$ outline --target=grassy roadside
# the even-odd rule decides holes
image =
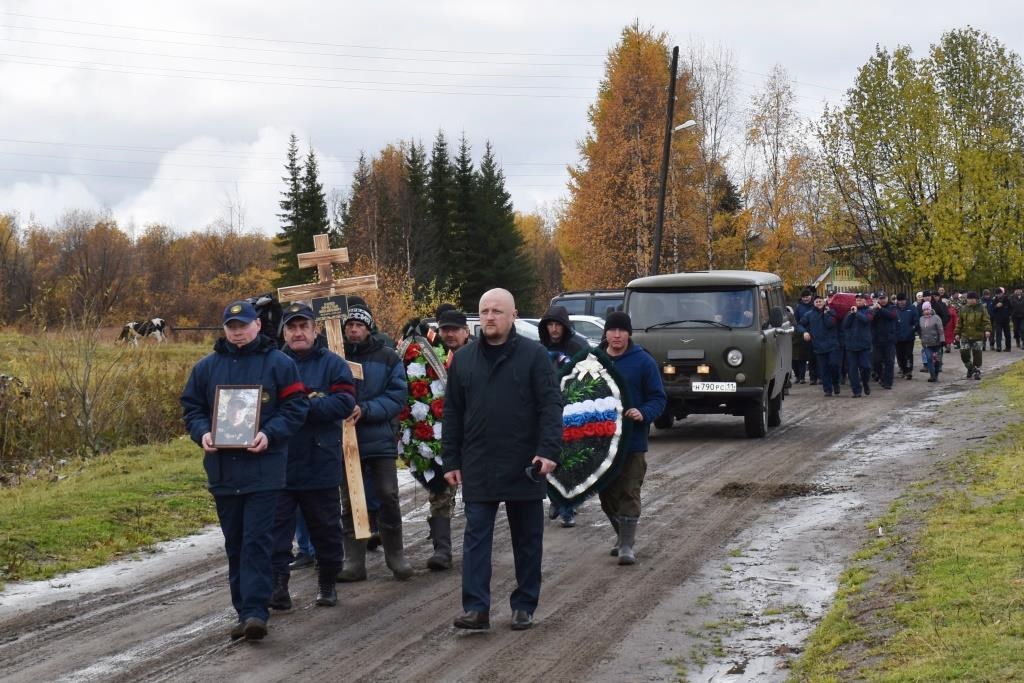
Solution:
[[[0,489],[0,582],[25,579],[47,579],[64,572],[101,565],[120,554],[145,548],[155,543],[187,535],[216,520],[216,512],[207,489],[199,450],[186,436],[165,444],[126,448],[85,461],[73,461],[50,480],[34,479],[15,487]]]
[[[793,667],[792,681],[1024,681],[1024,482],[1024,424],[1019,417],[1024,401],[1024,368],[1017,363],[1000,376],[986,381],[984,399],[1003,406],[1005,430],[988,437],[981,448],[959,454],[942,474],[940,485],[924,485],[903,495],[884,518],[873,523],[887,532],[855,556],[841,579],[834,606],[810,638],[803,656]]]

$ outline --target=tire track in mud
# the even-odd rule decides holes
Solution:
[[[543,589],[535,629],[523,632],[509,632],[507,597],[514,584],[507,524],[499,514],[495,537],[491,632],[462,634],[451,627],[451,620],[460,610],[461,515],[454,525],[456,569],[435,573],[421,569],[431,549],[424,527],[424,492],[403,486],[407,552],[418,573],[408,582],[393,581],[379,553],[368,554],[369,581],[338,585],[339,607],[330,609],[312,607],[316,579],[309,570],[292,573],[293,611],[272,614],[270,636],[260,643],[230,642],[226,634],[233,622],[223,557],[218,553],[199,565],[175,566],[171,556],[164,574],[127,588],[97,593],[0,618],[0,676],[6,680],[112,680],[277,681],[297,676],[310,681],[344,680],[504,681],[552,678],[582,680],[613,656],[615,646],[670,592],[695,574],[710,556],[758,517],[767,504],[763,497],[727,498],[715,494],[728,483],[776,485],[809,481],[841,456],[827,449],[854,434],[874,429],[889,411],[907,405],[927,392],[918,384],[854,402],[847,396],[824,401],[816,388],[799,389],[784,402],[784,424],[761,441],[744,438],[741,418],[701,417],[653,434],[637,549],[638,565],[620,568],[608,553],[613,535],[596,500],[586,502],[575,529],[566,530],[551,522],[546,530]]]

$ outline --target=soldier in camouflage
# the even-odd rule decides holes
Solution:
[[[954,340],[959,341],[961,357],[967,371],[967,379],[980,380],[981,376],[980,370],[982,363],[982,346],[990,338],[992,327],[990,318],[985,306],[980,303],[977,292],[969,292],[966,297],[968,303],[960,310],[954,333]]]

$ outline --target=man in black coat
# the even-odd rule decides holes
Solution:
[[[546,475],[554,470],[560,459],[562,428],[562,401],[555,374],[544,347],[515,333],[514,325],[516,314],[513,296],[503,288],[486,291],[479,303],[481,341],[458,350],[449,371],[442,432],[442,454],[446,480],[453,486],[462,484],[466,521],[463,550],[462,602],[465,613],[453,621],[456,628],[489,629],[491,554],[495,518],[499,504],[505,502],[515,561],[517,588],[511,593],[512,630],[530,629],[540,593]]]

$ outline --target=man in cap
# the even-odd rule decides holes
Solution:
[[[465,612],[454,620],[455,628],[479,630],[489,629],[491,560],[495,519],[500,504],[504,502],[512,542],[517,586],[510,596],[513,631],[531,628],[540,593],[544,522],[545,475],[553,471],[559,462],[562,443],[562,398],[545,348],[515,332],[516,307],[512,294],[505,289],[492,289],[482,295],[479,305],[481,339],[458,350],[449,370],[443,416],[442,453],[446,481],[453,486],[462,485],[466,523],[463,546],[462,605]]]
[[[838,336],[838,324],[835,312],[827,307],[824,297],[815,294],[812,308],[798,320],[797,330],[805,344],[809,344],[817,359],[821,382],[825,396],[840,395],[841,352]]]
[[[409,579],[414,572],[405,557],[396,467],[397,417],[405,406],[408,395],[408,386],[404,366],[394,350],[386,347],[382,338],[372,336],[373,317],[369,310],[361,306],[349,307],[344,322],[345,352],[348,359],[363,366],[363,379],[357,381],[357,402],[349,419],[354,420],[364,475],[380,506],[378,524],[386,564],[397,580]],[[344,556],[342,572],[337,577],[342,581],[361,581],[367,578],[365,560],[368,542],[355,539],[347,482],[343,480],[342,519],[344,534]]]
[[[859,398],[863,394],[870,395],[871,349],[871,324],[874,318],[874,311],[867,304],[866,294],[858,293],[855,297],[855,305],[850,308],[842,322],[843,335],[845,343],[848,374],[853,398]]]
[[[309,407],[309,400],[294,362],[279,350],[274,340],[260,333],[261,325],[257,312],[250,302],[236,301],[227,306],[223,315],[224,336],[216,341],[213,352],[194,365],[181,397],[184,421],[191,437],[203,449],[209,489],[214,496],[228,559],[228,575],[232,601],[239,620],[230,632],[231,639],[261,640],[267,633],[268,605],[272,590],[272,571],[273,527],[279,492],[285,485],[289,439],[303,426]],[[212,418],[218,387],[223,385],[259,385],[261,405],[258,432],[252,445],[246,448],[216,448],[212,434]]]
[[[355,405],[355,383],[347,362],[327,347],[326,339],[318,333],[314,311],[306,303],[294,303],[283,310],[284,353],[294,359],[310,402],[310,408],[304,427],[290,439],[286,484],[279,497],[275,523],[274,588],[269,606],[275,609],[290,609],[292,605],[289,587],[292,540],[295,530],[297,508],[301,511],[317,554],[318,568],[318,591],[314,602],[321,606],[334,606],[336,602],[335,581],[342,562],[342,541],[339,488],[344,478],[341,445],[341,422],[351,414]]]
[[[793,358],[792,364],[796,379],[795,383],[806,383],[805,376],[809,374],[810,384],[817,385],[819,380],[817,354],[814,349],[806,345],[802,335],[794,339]],[[814,302],[816,297],[814,288],[806,287],[801,292],[799,300],[793,309],[795,322],[798,322],[815,308]]]
[[[872,366],[880,384],[883,389],[891,389],[893,384],[896,343],[899,333],[899,314],[897,306],[891,302],[885,292],[879,292],[875,303],[873,307],[874,315],[871,325],[872,335]]]
[[[617,533],[617,542],[611,553],[618,556],[618,565],[633,565],[636,560],[634,546],[638,523],[641,512],[641,489],[646,471],[646,453],[648,449],[648,435],[650,424],[665,411],[667,397],[657,364],[649,353],[631,339],[632,333],[631,319],[627,313],[618,311],[610,314],[606,319],[603,340],[600,346],[613,360],[617,369],[625,379],[634,406],[624,413],[624,417],[635,422],[626,457],[619,474],[599,494],[602,508]]]
[[[995,352],[1002,351],[1009,352],[1013,349],[1010,332],[1011,326],[1011,316],[1012,308],[1010,300],[1004,287],[998,287],[992,301],[990,312],[991,323],[993,327],[994,345]]]
[[[456,498],[458,487],[449,483],[440,491],[429,490],[428,494],[429,514],[427,520],[434,552],[427,562],[427,568],[435,572],[452,568],[452,544],[451,521],[454,514]],[[471,341],[466,315],[452,307],[439,312],[437,316],[439,335],[447,353],[446,366],[450,368],[456,352]]]
[[[954,332],[954,339],[959,341],[961,358],[966,368],[968,379],[980,380],[981,376],[980,370],[982,363],[982,343],[991,336],[991,322],[988,312],[979,300],[978,294],[972,291],[967,294],[967,304],[960,310],[958,320]]]

